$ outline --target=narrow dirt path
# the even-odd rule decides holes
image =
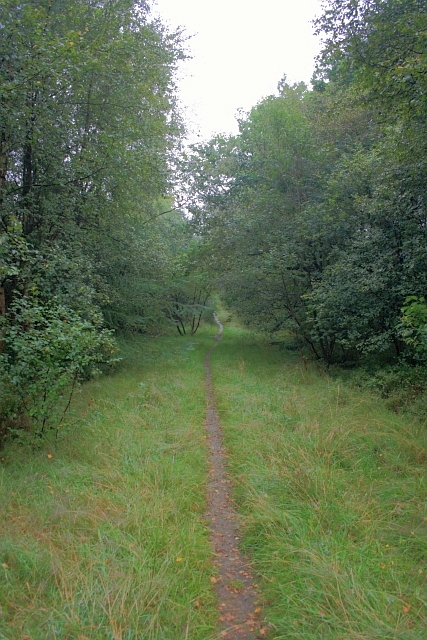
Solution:
[[[218,637],[228,640],[253,640],[264,637],[265,629],[261,628],[258,616],[261,610],[257,606],[257,595],[249,563],[240,552],[238,548],[238,538],[237,516],[230,496],[231,482],[226,469],[226,456],[223,446],[219,417],[216,410],[210,359],[212,351],[217,347],[223,336],[223,327],[218,318],[214,316],[219,328],[215,343],[206,356],[205,360],[207,400],[208,400],[206,425],[210,459],[210,476],[208,488],[208,510],[206,515],[211,531],[211,538],[215,554],[215,564],[219,570],[215,586],[219,600],[220,616],[222,630]]]

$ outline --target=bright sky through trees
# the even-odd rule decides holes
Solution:
[[[275,93],[278,81],[286,73],[290,82],[303,80],[309,83],[313,70],[315,57],[319,50],[319,39],[314,36],[311,21],[321,13],[321,0],[264,0],[261,4],[244,0],[218,0],[214,3],[203,0],[156,0],[153,9],[172,27],[182,26],[191,38],[188,44],[192,59],[182,65],[180,84],[181,99],[185,107],[187,123],[193,129],[191,139],[197,139],[198,130],[202,138],[209,138],[216,133],[231,133],[237,131],[236,113],[241,108],[248,110],[264,96]]]

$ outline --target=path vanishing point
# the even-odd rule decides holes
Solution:
[[[227,640],[255,640],[264,636],[265,630],[260,626],[259,617],[260,609],[257,605],[257,592],[249,562],[238,549],[239,536],[237,522],[237,514],[230,496],[231,482],[226,469],[226,455],[223,445],[219,416],[216,410],[211,367],[211,354],[223,338],[223,326],[215,314],[215,321],[219,328],[215,343],[205,357],[207,405],[206,426],[210,468],[207,498],[208,504],[207,518],[211,533],[211,539],[215,555],[214,560],[218,573],[214,580],[219,603],[221,627],[218,637]]]

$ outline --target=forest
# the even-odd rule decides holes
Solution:
[[[168,330],[195,334],[203,316],[209,317],[215,295],[243,322],[277,342],[290,335],[302,359],[363,372],[362,378],[385,395],[398,388],[405,402],[417,403],[420,415],[426,411],[427,318],[426,283],[427,269],[427,14],[423,0],[330,0],[314,26],[324,39],[311,86],[280,79],[277,91],[240,116],[238,136],[219,136],[201,145],[185,146],[185,127],[177,99],[174,74],[187,55],[185,37],[151,18],[149,3],[142,0],[22,0],[1,0],[0,139],[0,433],[16,435],[25,430],[39,436],[62,425],[75,386],[114,365],[118,358],[116,338],[131,331],[149,335]]]
[[[427,616],[427,13],[425,0],[328,0],[314,26],[324,41],[310,86],[278,78],[277,91],[239,115],[238,132],[189,146],[176,80],[189,55],[187,35],[153,18],[151,0],[0,0],[0,640],[426,640]]]

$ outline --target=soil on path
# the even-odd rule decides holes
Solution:
[[[210,460],[210,475],[208,489],[208,510],[206,515],[211,531],[211,538],[215,554],[214,562],[218,570],[218,574],[215,585],[219,601],[220,617],[222,629],[218,637],[228,640],[253,640],[264,637],[266,630],[260,626],[259,617],[260,609],[257,605],[257,593],[249,563],[238,549],[239,537],[236,512],[230,497],[231,482],[226,469],[226,455],[223,447],[219,417],[216,411],[210,360],[211,353],[223,338],[223,327],[218,318],[214,316],[219,328],[215,343],[208,353],[205,360],[207,400],[208,400],[206,425]]]

